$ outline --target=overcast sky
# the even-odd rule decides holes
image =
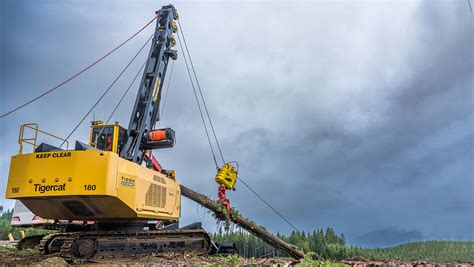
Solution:
[[[345,235],[353,245],[384,246],[412,240],[443,239],[474,240],[474,105],[474,17],[465,1],[349,1],[263,2],[176,2],[181,22],[225,157],[240,162],[240,176],[300,229],[307,231],[328,226]],[[109,1],[5,1],[0,1],[0,114],[5,112],[46,90],[95,60],[144,25],[162,5],[157,1],[132,2]],[[40,128],[64,137],[68,134],[153,31],[152,26],[115,54],[64,87],[0,121],[0,191],[4,193],[11,154],[18,153],[17,137],[20,123],[37,122]],[[216,196],[215,170],[181,53],[175,64],[161,127],[172,127],[177,132],[177,143],[174,149],[156,151],[156,155],[165,168],[175,169],[180,182],[210,196]],[[237,191],[229,193],[231,203],[242,213],[273,232],[288,233],[293,230],[241,184],[237,182]],[[87,142],[90,120],[106,119],[146,57],[144,52],[71,139]],[[182,224],[202,220],[206,229],[213,231],[217,227],[209,213],[183,198]],[[127,126],[138,87],[136,83],[113,119]],[[13,202],[2,198],[1,203],[11,208]]]

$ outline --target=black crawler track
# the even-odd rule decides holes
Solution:
[[[92,262],[96,262],[119,259],[134,258],[154,254],[158,254],[168,252],[188,252],[200,255],[207,254],[211,247],[211,241],[209,235],[203,230],[147,230],[143,231],[115,231],[93,232],[80,232],[60,233],[48,235],[43,238],[40,243],[40,250],[45,254],[60,252],[60,256],[69,262],[77,263]]]
[[[29,236],[22,239],[18,242],[16,246],[18,250],[33,248],[37,246],[45,235],[36,235],[34,236]]]
[[[42,254],[49,254],[57,252],[59,252],[62,245],[62,238],[64,238],[71,234],[75,234],[73,233],[55,233],[44,236],[39,243],[39,249]]]

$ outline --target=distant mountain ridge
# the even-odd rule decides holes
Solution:
[[[413,242],[425,241],[426,239],[419,230],[403,230],[393,227],[388,228],[380,229],[368,232],[364,234],[348,240],[348,244],[355,246],[369,248],[373,248],[392,247],[397,245],[406,243]]]
[[[360,255],[368,259],[377,260],[383,260],[390,259],[408,261],[447,262],[467,262],[474,263],[474,241],[425,241],[421,242],[415,242],[403,244],[388,248],[376,248],[370,249],[352,248],[359,251]]]

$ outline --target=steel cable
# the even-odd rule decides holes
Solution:
[[[132,86],[135,81],[141,72],[142,70],[146,65],[149,59],[150,58],[147,58],[138,71],[134,77],[132,81],[126,90],[108,118],[101,130],[94,141],[95,145],[97,143],[97,139],[102,133],[108,123],[120,105]],[[151,50],[153,51],[156,48],[157,44],[155,44]]]
[[[26,106],[48,94],[54,91],[80,75],[113,53],[128,42],[141,32],[149,25],[155,20],[158,15],[157,13],[152,19],[139,30],[130,37],[117,46],[113,49],[97,60],[70,77],[65,80],[52,88],[48,90],[36,97],[13,109],[1,115],[0,114],[0,119],[5,117],[22,108]]]
[[[65,139],[59,147],[60,148],[70,137],[77,129],[87,117],[103,98],[115,84],[118,80],[128,68],[152,38],[154,36],[154,32],[147,40],[145,43],[133,57],[125,67],[114,80],[111,84],[104,92],[100,97],[89,110],[83,117],[70,133]]]
[[[183,54],[183,56],[188,74],[194,94],[198,107],[202,121],[211,151],[214,162],[217,169],[219,169],[219,168],[213,147],[210,138],[207,127],[206,126],[201,106],[198,99],[199,99],[197,95],[196,90],[192,77],[188,64],[184,51],[180,36],[177,33],[179,46]]]
[[[238,175],[238,180],[242,182],[247,188],[269,207],[281,218],[293,228],[297,231],[299,232],[298,228],[297,228],[287,219],[271,205],[266,201],[255,191],[240,177]]]
[[[224,157],[217,138],[212,122],[211,118],[208,111],[196,73],[194,68],[190,54],[188,49],[183,30],[182,26],[178,19],[178,24],[181,32],[186,50],[196,82],[207,116],[212,131],[221,157],[224,163],[225,163]],[[264,199],[263,197],[250,187],[244,180],[239,177],[236,178],[240,181],[255,195],[263,202],[269,207],[281,218],[294,229],[297,231],[300,231],[293,224]],[[192,84],[193,84],[192,79],[184,53],[179,34],[177,34],[181,49],[183,53],[183,57],[185,58],[186,65]],[[207,134],[209,142],[216,166],[218,168],[217,162],[215,158],[214,152],[209,138],[207,127],[203,120],[203,124]],[[193,85],[193,89],[200,112],[202,117],[202,113],[197,95],[195,89]]]
[[[201,88],[192,60],[187,44],[182,27],[179,20],[178,19],[178,23],[180,30],[180,32],[182,36],[186,50],[190,63],[196,82],[202,101],[204,107],[206,112],[211,129],[218,149],[223,163],[226,163],[219,143],[216,135],[208,109],[202,92]],[[179,32],[178,35],[179,37]]]
[[[160,113],[160,117],[158,122],[157,127],[159,127],[161,120],[162,120],[165,108],[165,107],[167,100],[169,89],[171,83],[174,66],[174,61],[173,59],[171,66],[170,74],[169,76],[168,83],[166,89],[165,96],[163,102],[163,106]]]
[[[118,108],[134,83],[141,72],[142,70],[145,66],[148,60],[148,58],[142,65],[134,77],[132,81],[122,96],[110,115],[109,116],[103,127],[101,129],[96,138],[96,140],[94,140],[94,144],[98,143],[97,142],[97,139],[102,133],[105,128],[105,125],[107,125]]]

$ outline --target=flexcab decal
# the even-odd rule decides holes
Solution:
[[[121,185],[131,187],[133,187],[135,183],[135,179],[134,178],[130,178],[122,176],[121,179]]]

